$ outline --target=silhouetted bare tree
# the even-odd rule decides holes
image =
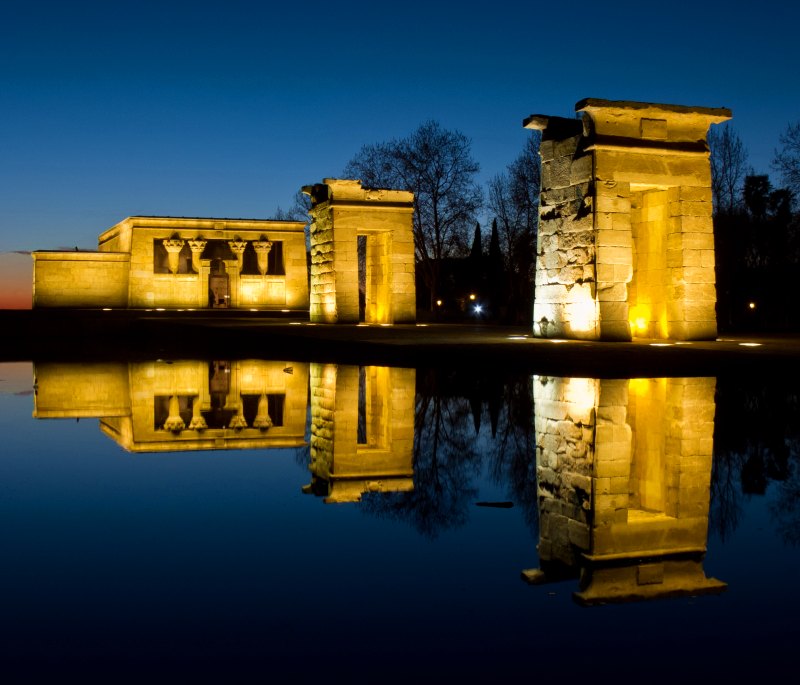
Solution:
[[[780,137],[781,148],[775,151],[775,155],[772,166],[780,175],[783,183],[793,194],[795,199],[800,198],[800,121],[788,125],[786,131]]]
[[[747,165],[747,153],[741,140],[729,123],[719,127],[713,127],[709,130],[708,139],[709,144],[712,182],[712,190],[715,212],[733,213],[740,204],[741,199],[742,185],[748,172]]]
[[[364,146],[345,168],[343,173],[346,177],[360,179],[367,187],[404,189],[414,192],[414,230],[416,261],[424,282],[430,293],[430,306],[433,311],[440,284],[441,260],[448,257],[465,255],[468,251],[470,234],[478,210],[482,203],[482,192],[474,179],[480,167],[472,157],[470,140],[458,131],[444,129],[434,120],[423,124],[406,138]]]
[[[527,139],[520,156],[510,164],[505,171],[491,179],[488,184],[488,204],[498,223],[501,250],[504,256],[507,281],[506,288],[509,298],[509,317],[520,323],[530,322],[532,314],[532,303],[536,248],[536,239],[540,185],[540,164],[538,152],[540,137],[537,131]]]

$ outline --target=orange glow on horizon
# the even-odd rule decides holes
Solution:
[[[32,292],[33,272],[32,259],[29,254],[11,253],[0,253],[0,309],[32,309]]]

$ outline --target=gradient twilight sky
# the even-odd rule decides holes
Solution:
[[[632,2],[522,2],[517,0],[476,3],[403,2],[299,2],[295,3],[120,0],[116,2],[4,0],[0,26],[0,253],[71,246],[95,248],[98,234],[130,214],[267,218],[280,206],[288,209],[299,186],[337,175],[363,144],[403,136],[431,117],[470,136],[483,181],[503,170],[521,150],[526,134],[521,119],[534,112],[573,117],[575,101],[587,97],[729,107],[756,171],[766,173],[786,123],[800,119],[800,95],[795,56],[800,5],[785,0]]]

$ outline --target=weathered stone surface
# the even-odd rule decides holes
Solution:
[[[714,337],[715,321],[708,313],[716,295],[701,299],[682,299],[674,287],[683,284],[713,285],[715,277],[710,174],[705,138],[709,125],[726,120],[731,114],[726,110],[589,99],[577,105],[584,117],[583,134],[576,136],[575,123],[555,117],[533,116],[528,123],[543,130],[539,241],[537,248],[536,298],[534,335],[630,340],[632,326],[639,334],[680,339]],[[570,291],[570,281],[581,284],[596,280],[599,286],[592,296],[594,308]],[[567,286],[563,291],[552,286]]]

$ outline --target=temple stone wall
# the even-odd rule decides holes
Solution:
[[[128,364],[123,362],[67,364],[52,362],[37,362],[34,366],[34,375],[36,388],[33,417],[42,419],[49,418],[92,418],[126,416],[130,415],[130,391],[128,381]]]
[[[281,242],[283,273],[241,274],[242,262],[233,254],[223,262],[228,279],[229,306],[236,308],[282,309],[307,309],[309,301],[304,225],[300,222],[159,217],[129,217],[100,235],[98,252],[34,252],[34,307],[209,308],[209,280],[212,260],[202,258],[202,249],[211,239],[233,243],[243,251],[248,244],[261,245],[265,249],[276,242]],[[183,255],[170,255],[191,264],[190,268],[171,273],[156,273],[154,253],[156,241],[173,242],[176,250],[183,250]]]
[[[716,336],[714,252],[709,154],[706,138],[709,126],[730,119],[730,110],[587,99],[576,104],[581,120],[533,115],[526,120],[526,127],[541,130],[542,181],[536,267],[534,330],[536,336],[629,341],[633,336],[678,339],[712,339]]]
[[[414,244],[412,227],[413,194],[406,191],[363,188],[358,180],[325,179],[322,184],[304,187],[303,191],[312,198],[310,316],[314,323],[355,323],[359,321],[359,289],[358,236],[367,236],[366,280],[367,284],[365,321],[369,323],[413,323],[416,317]]]
[[[544,129],[540,147],[542,179],[536,265],[534,318],[543,337],[597,338],[599,334],[596,297],[595,242],[592,207],[592,158],[590,153],[578,149],[582,140],[582,127],[580,121],[560,120],[557,124]]]
[[[60,307],[127,307],[127,300],[130,257],[126,254],[89,252],[33,252],[33,308]]]

